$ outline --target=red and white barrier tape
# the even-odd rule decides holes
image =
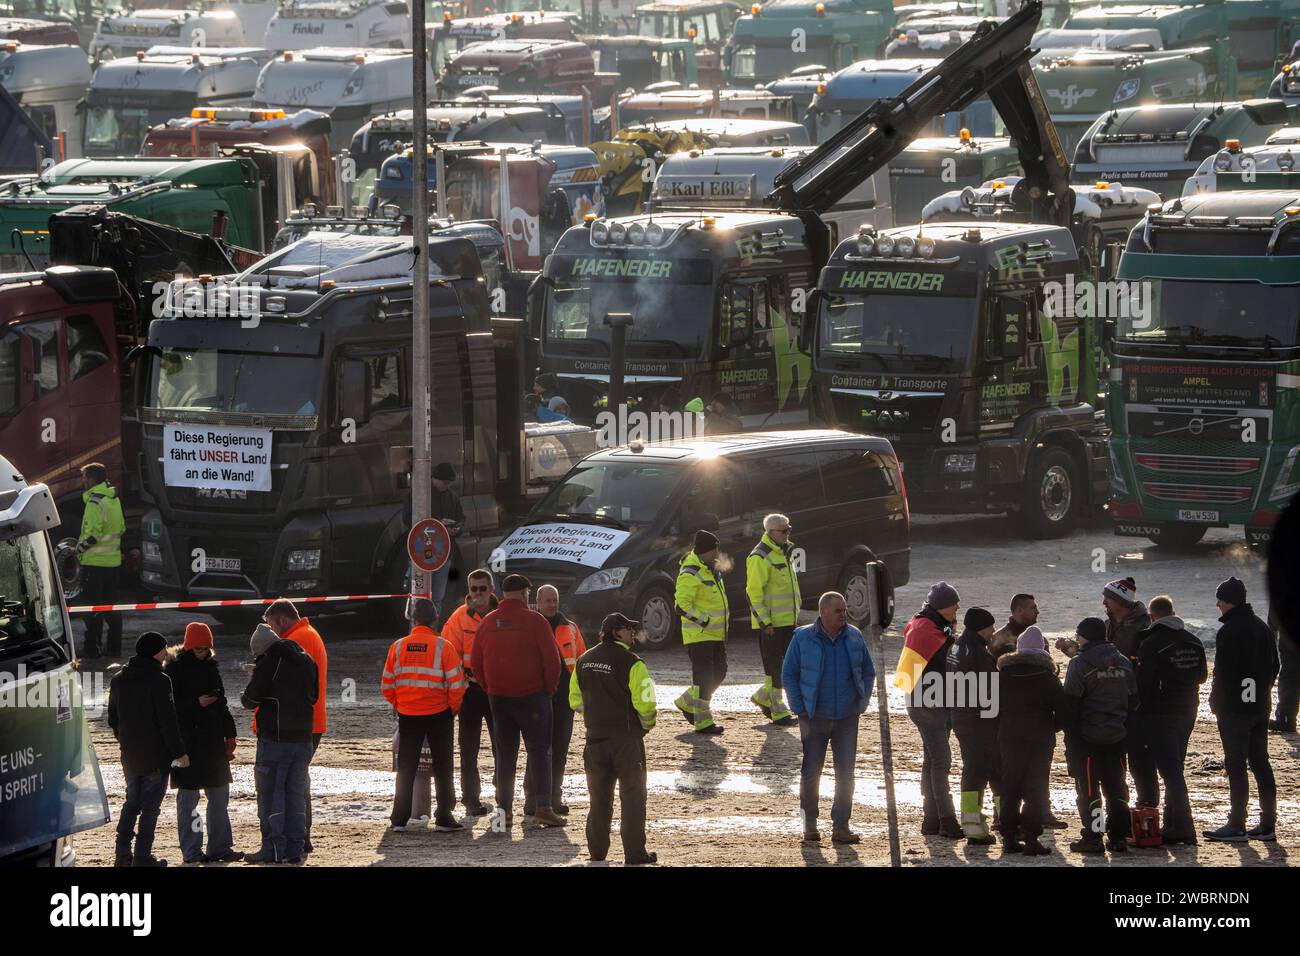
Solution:
[[[69,614],[118,611],[165,610],[217,607],[266,606],[282,598],[236,599],[194,600],[170,602],[153,602],[72,606],[68,608]],[[296,604],[320,603],[402,598],[409,598],[408,593],[392,594],[371,594],[293,597],[287,599]]]

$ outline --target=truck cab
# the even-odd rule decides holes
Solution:
[[[1204,160],[1193,175],[1187,179],[1182,190],[1183,197],[1223,191],[1268,190],[1290,190],[1300,187],[1300,171],[1296,171],[1296,154],[1300,149],[1297,143],[1276,143],[1244,148],[1238,143],[1230,141],[1221,151]]]
[[[956,137],[922,137],[913,141],[892,160],[888,166],[895,223],[920,222],[926,204],[937,197],[954,189],[978,186],[985,182],[1017,176],[1021,173],[1020,156],[1011,139],[960,135]]]
[[[253,95],[253,105],[258,108],[311,109],[328,114],[331,119],[331,147],[336,152],[349,147],[354,133],[373,116],[392,110],[410,107],[413,82],[412,57],[408,51],[388,49],[335,48],[321,47],[288,51],[267,63],[259,75]],[[426,64],[426,83],[432,88],[433,74]]]
[[[179,47],[261,47],[262,36],[246,37],[238,14],[232,9],[205,9],[199,4],[190,9],[157,8],[124,10],[106,16],[100,21],[88,51],[96,63],[113,59],[127,58],[161,44]]]
[[[80,158],[82,154],[77,107],[91,82],[90,64],[83,50],[77,45],[43,45],[16,40],[0,40],[0,85],[13,97],[41,131],[56,144],[62,142],[63,154],[60,158]]]
[[[406,0],[280,0],[279,5],[267,24],[263,44],[268,49],[280,51],[326,48],[356,48],[362,40],[366,48],[411,49],[412,30],[409,6]]]
[[[741,13],[740,5],[729,0],[687,0],[683,4],[671,0],[654,0],[636,6],[636,32],[639,36],[690,40],[696,47],[696,61],[701,87],[714,88],[720,86],[723,80],[722,53],[724,45],[732,33],[735,20]]]
[[[503,39],[553,39],[574,40],[577,35],[578,15],[574,13],[537,9],[525,12],[503,12],[471,17],[455,17],[450,10],[443,12],[443,22],[426,27],[432,48],[435,72],[440,72],[446,60],[472,43]]]
[[[85,154],[92,157],[131,156],[139,152],[149,128],[202,107],[218,108],[249,101],[261,70],[271,58],[270,52],[255,48],[210,49],[155,46],[136,54],[100,63],[87,92],[81,134]]]
[[[641,124],[669,122],[675,120],[708,117],[730,117],[754,119],[796,121],[792,98],[763,89],[744,90],[671,89],[659,92],[646,92],[620,97],[614,122],[617,129]]]
[[[0,5],[0,37],[22,43],[49,46],[79,46],[83,42],[79,33],[75,3],[65,2],[66,11],[50,9],[47,13],[48,19],[35,19],[28,17],[12,15],[16,7],[27,10],[27,4],[21,0],[17,3],[5,0]],[[90,27],[93,33],[93,20]],[[67,19],[59,19],[60,15]]]
[[[770,0],[750,6],[750,13],[737,19],[724,53],[724,68],[727,82],[738,88],[769,82],[810,61],[836,70],[862,58],[878,55],[892,35],[895,21],[892,2],[877,0],[828,0],[821,2],[806,0]],[[791,39],[796,29],[801,31],[807,42],[803,50],[795,52]]]
[[[656,85],[673,84],[684,87],[698,84],[700,79],[696,63],[696,48],[693,41],[635,36],[605,36],[583,35],[577,38],[593,50],[596,60],[596,68],[600,73],[618,73],[620,82],[633,91]]]
[[[896,35],[890,39],[884,49],[883,55],[885,59],[931,59],[942,58],[970,39],[976,26],[988,18],[977,15],[950,15],[915,19],[908,23],[897,27]]]
[[[560,40],[494,40],[471,44],[448,59],[437,81],[441,97],[452,98],[479,87],[486,87],[503,92],[550,92],[576,94],[586,91],[594,100],[604,98],[606,91],[612,89],[617,78],[612,76],[598,77],[593,51],[581,42]]]

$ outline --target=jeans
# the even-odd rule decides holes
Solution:
[[[122,629],[122,614],[117,611],[92,613],[86,616],[84,650],[85,657],[98,657],[102,652],[111,657],[121,657]],[[82,601],[87,604],[111,604],[116,602],[121,568],[82,566]],[[101,647],[101,635],[105,624],[107,624],[107,644]]]
[[[126,796],[116,830],[116,859],[121,860],[127,859],[144,860],[151,857],[157,821],[167,789],[168,774],[165,770],[160,769],[145,773],[126,773]],[[139,831],[135,832],[137,817],[139,822]],[[132,851],[133,836],[135,843],[134,855]]]
[[[1274,774],[1269,761],[1266,713],[1252,714],[1218,714],[1218,727],[1224,751],[1225,768],[1230,788],[1230,824],[1243,830],[1246,826],[1249,794],[1248,768],[1254,776],[1259,793],[1261,823],[1268,828],[1276,825],[1276,786]]]
[[[311,850],[312,801],[310,772],[309,768],[306,777],[305,806],[306,825],[304,842],[307,853]],[[308,768],[314,758],[324,733],[313,733],[312,737],[311,752],[308,763]]]
[[[552,700],[552,727],[550,753],[551,757],[552,781],[550,792],[553,807],[563,804],[562,787],[565,768],[574,726],[574,713],[568,704],[567,695],[569,684],[569,675],[566,671],[560,682],[560,689]],[[525,814],[530,813],[535,804],[536,787],[534,761],[529,755],[525,769]]]
[[[800,790],[800,806],[805,828],[812,826],[818,818],[819,787],[828,745],[832,749],[835,784],[831,815],[832,826],[836,828],[846,827],[850,817],[855,786],[855,766],[859,721],[858,714],[840,719],[835,719],[801,716],[799,723],[802,751]]]
[[[207,855],[218,858],[233,849],[233,837],[228,813],[229,785],[202,788],[207,800],[206,813]],[[198,789],[178,789],[176,809],[179,841],[183,859],[187,862],[197,860],[203,855],[204,827],[197,812],[200,794]]]
[[[429,744],[436,795],[435,823],[454,822],[453,811],[455,804],[453,764],[454,760],[454,713],[448,709],[435,714],[415,716],[399,714],[398,751],[394,806],[391,820],[394,826],[404,826],[411,817],[412,792],[422,748],[426,738]]]
[[[467,687],[457,719],[460,762],[461,796],[467,810],[475,808],[481,803],[481,787],[478,764],[478,756],[480,751],[482,723],[487,723],[489,743],[495,757],[495,745],[493,741],[494,725],[488,694],[477,683],[470,681]]]
[[[617,783],[621,808],[620,834],[626,863],[646,861],[646,810],[647,796],[645,754],[642,737],[627,736],[587,741],[584,750],[584,762],[590,799],[590,809],[586,825],[586,840],[592,860],[604,860],[609,849],[615,785]]]
[[[489,695],[494,724],[494,745],[496,749],[497,789],[498,804],[508,813],[512,809],[518,756],[521,734],[529,758],[536,762],[537,808],[551,808],[552,771],[550,750],[553,719],[550,694],[538,693],[522,697],[508,697]]]
[[[1194,836],[1194,827],[1185,775],[1185,762],[1189,739],[1195,722],[1195,710],[1185,714],[1153,714],[1138,718],[1140,733],[1144,736],[1153,767],[1163,781],[1165,788],[1162,830],[1167,833]],[[1139,788],[1156,789],[1149,781],[1138,781],[1139,771],[1135,768],[1133,774]]]
[[[311,742],[283,742],[258,738],[255,765],[259,819],[263,837],[262,855],[278,860],[302,857],[306,835],[306,791],[312,748]]]
[[[448,584],[452,561],[449,557],[439,570],[429,573],[429,590],[430,598],[434,605],[437,613],[441,620],[441,611]]]
[[[923,759],[921,773],[921,786],[925,819],[956,817],[949,782],[952,760],[950,740],[951,714],[946,707],[910,707],[906,710],[922,737]]]

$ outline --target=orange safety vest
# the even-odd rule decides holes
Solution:
[[[457,649],[453,643],[427,626],[415,626],[410,634],[398,640],[390,647],[381,682],[381,692],[402,716],[422,716],[440,713],[448,709],[458,711],[465,691],[466,681]]]
[[[572,622],[567,622],[554,629],[554,633],[561,657],[568,673],[572,674],[576,666],[577,660],[586,650],[585,642],[577,625]]]
[[[479,624],[484,616],[472,614],[467,605],[462,604],[443,625],[444,636],[454,643],[461,656],[462,666],[466,674],[471,673],[471,660],[474,638]]]

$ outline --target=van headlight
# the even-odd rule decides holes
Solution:
[[[621,587],[629,570],[629,567],[616,567],[601,570],[585,578],[575,589],[575,594],[583,594],[614,589]]]
[[[1113,99],[1113,103],[1120,103],[1131,99],[1138,95],[1140,88],[1140,78],[1131,77],[1124,80],[1119,84]]]

